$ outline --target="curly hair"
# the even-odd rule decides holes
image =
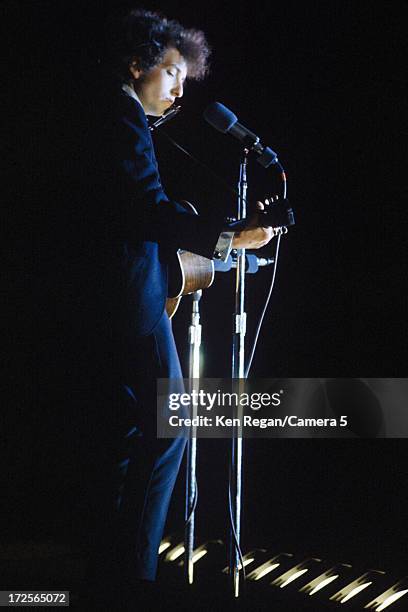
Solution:
[[[186,61],[189,79],[200,80],[208,74],[209,68],[208,61],[211,51],[203,32],[195,29],[186,29],[177,20],[168,20],[163,14],[142,9],[134,9],[120,20],[110,41],[110,55],[116,71],[122,79],[127,80],[129,76],[129,65],[136,60],[140,69],[146,72],[161,62],[167,49],[171,47],[176,48]]]

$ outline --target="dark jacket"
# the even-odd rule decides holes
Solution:
[[[119,96],[114,111],[114,120],[111,126],[112,168],[117,189],[117,198],[115,204],[115,214],[119,212],[116,222],[118,255],[120,260],[122,316],[128,331],[139,336],[149,334],[157,324],[163,312],[167,295],[168,258],[179,248],[212,258],[219,235],[225,225],[225,219],[219,214],[205,217],[187,213],[181,205],[167,197],[161,183],[152,140],[144,110],[138,102],[123,92]]]

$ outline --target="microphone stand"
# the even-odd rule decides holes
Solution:
[[[196,427],[192,426],[189,429],[189,437],[187,442],[186,495],[185,517],[186,521],[184,544],[184,567],[185,577],[188,584],[192,584],[194,579],[193,551],[194,547],[195,513],[195,509],[197,497],[196,468],[197,446]],[[202,289],[193,293],[193,301],[191,323],[189,330],[189,374],[190,392],[194,389],[199,392],[200,365],[201,325],[200,323],[199,302],[202,295]],[[191,418],[195,417],[197,413],[197,409],[193,402],[191,413]]]
[[[242,485],[242,466],[243,456],[242,431],[240,427],[234,426],[231,446],[230,469],[230,507],[231,521],[229,551],[229,570],[234,596],[239,597],[239,573],[241,565],[240,556],[241,499]],[[245,376],[245,352],[246,314],[244,309],[245,295],[245,267],[246,260],[245,249],[238,249],[237,256],[235,300],[235,310],[233,318],[232,369],[233,384],[239,394],[243,385]],[[247,165],[249,150],[244,148],[241,160],[238,185],[237,220],[246,219]],[[237,406],[238,417],[242,423],[242,407]]]

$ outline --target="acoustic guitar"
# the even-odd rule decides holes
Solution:
[[[214,262],[208,258],[183,250],[178,249],[175,257],[169,263],[169,280],[168,297],[166,301],[166,310],[169,318],[172,318],[177,310],[182,297],[201,289],[205,289],[211,286],[215,278]],[[189,210],[198,215],[198,213],[194,206],[187,201],[180,202]]]
[[[179,250],[169,264],[169,282],[168,297],[166,301],[166,309],[169,319],[173,317],[178,308],[182,297],[198,290],[205,289],[211,286],[214,280],[215,272],[213,261],[202,256],[183,250]],[[262,214],[263,220],[262,225],[266,227],[273,227],[275,234],[287,230],[287,226],[294,225],[294,214],[286,199],[271,206],[266,206],[266,210]],[[186,209],[198,215],[198,213],[194,206],[188,201],[181,201]],[[244,227],[243,223],[239,221],[231,225],[238,231]]]

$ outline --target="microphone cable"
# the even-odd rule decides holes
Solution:
[[[229,470],[228,497],[229,517],[231,532],[233,537],[234,543],[234,547],[237,552],[240,559],[243,579],[243,583],[245,586],[246,578],[246,573],[244,565],[243,556],[235,529],[234,525],[232,505],[231,494],[232,486],[231,465],[230,461]]]
[[[192,506],[188,515],[185,519],[185,527],[189,524],[196,509],[197,504],[198,500],[198,486],[197,477],[195,477],[195,492]]]
[[[256,330],[255,337],[248,364],[244,373],[244,378],[248,377],[254,356],[260,332],[263,322],[272,294],[275,282],[279,253],[280,243],[282,235],[282,231],[279,231],[277,241],[271,284]],[[286,174],[280,162],[277,162],[281,175],[283,186],[283,196],[285,200],[287,196],[287,181]]]
[[[280,232],[278,235],[272,275],[271,283],[264,307],[261,314],[256,330],[255,337],[250,355],[247,366],[244,372],[244,378],[248,378],[249,373],[251,368],[259,336],[263,322],[272,294],[275,282],[279,253],[280,243],[282,235]]]

